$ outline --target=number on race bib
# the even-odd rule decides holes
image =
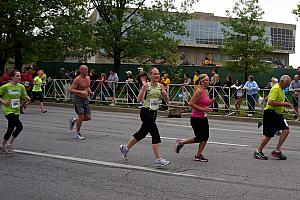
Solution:
[[[12,99],[11,102],[11,107],[14,108],[19,108],[20,106],[20,99]]]

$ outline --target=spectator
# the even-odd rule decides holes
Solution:
[[[69,72],[68,74],[64,68],[60,68],[59,77],[59,79],[72,79],[72,78],[69,74]]]
[[[229,113],[230,105],[230,89],[232,85],[232,77],[229,75],[228,74],[225,78],[225,82],[223,86],[224,88],[223,87],[224,95],[225,111],[225,112]]]
[[[300,86],[299,75],[295,75],[294,78],[293,82],[292,80],[289,86],[289,90],[292,94],[293,100],[293,107],[296,114],[292,117],[297,118],[298,116],[298,103]]]
[[[249,75],[248,77],[248,81],[245,83],[244,88],[246,91],[246,97],[248,105],[248,117],[252,117],[255,110],[255,103],[256,95],[259,90],[258,84],[254,81],[254,77],[253,75]]]
[[[119,78],[115,70],[113,69],[110,70],[110,75],[108,77],[109,95],[110,94],[112,101],[110,105],[110,106],[114,106],[115,104],[115,93],[118,86]]]
[[[200,72],[201,71],[197,70],[194,72],[193,82],[194,86],[198,85],[198,83]]]
[[[1,80],[1,85],[3,85],[11,81],[12,80],[10,75],[12,71],[12,68],[8,67],[7,67],[4,74],[2,75]]]
[[[127,78],[126,81],[127,98],[127,102],[130,103],[134,103],[135,101],[135,85],[134,83],[135,81],[133,77],[132,71],[126,71]]]
[[[219,94],[219,88],[220,84],[219,75],[217,71],[218,70],[213,69],[211,73],[212,73],[212,76],[210,78],[210,84],[212,87],[210,91],[210,98],[213,99],[217,99]],[[214,112],[218,112],[218,104],[217,100],[212,104],[212,108]]]
[[[91,69],[90,72],[90,80],[91,90],[93,93],[93,97],[92,95],[90,103],[93,103],[91,104],[95,103],[96,97],[97,84],[96,81],[98,77],[96,73],[96,69]]]
[[[105,73],[101,73],[100,77],[96,80],[99,81],[98,87],[100,91],[100,101],[105,101],[106,93],[107,78]]]
[[[165,88],[167,93],[168,96],[169,94],[170,79],[168,78],[168,74],[166,73],[165,72],[161,80],[161,85],[162,83]],[[162,101],[162,108],[163,110],[167,110],[168,108],[168,107],[165,101],[164,100],[163,98]]]
[[[271,89],[277,82],[278,84],[278,79],[274,77],[271,78],[271,82],[269,82],[265,88],[267,89]]]
[[[184,73],[184,82],[180,85],[182,85],[182,89],[183,97],[184,102],[188,102],[189,98],[189,93],[187,88],[185,87],[191,85],[191,80],[188,73]]]
[[[240,80],[236,80],[236,83],[235,84],[231,86],[231,88],[235,88],[236,89],[235,94],[235,107],[238,112],[240,111],[240,104],[243,97],[243,93],[242,89],[243,85],[242,85]]]

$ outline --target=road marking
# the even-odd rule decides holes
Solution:
[[[228,143],[218,142],[209,141],[206,143],[213,144],[221,145],[232,146],[246,147],[250,147],[250,145],[236,144],[232,143]],[[178,138],[164,137],[160,137],[161,139],[170,140],[175,140]],[[151,136],[147,136],[145,137],[151,138]]]
[[[225,181],[225,179],[218,178],[205,176],[200,176],[192,174],[176,172],[169,171],[156,169],[145,167],[117,163],[102,161],[87,159],[74,157],[66,156],[51,154],[37,152],[22,150],[14,150],[15,152],[23,154],[52,158],[64,160],[69,161],[75,161],[81,163],[87,163],[94,164],[111,167],[126,169],[133,170],[145,171],[155,173],[163,174],[168,175],[172,175],[184,177],[189,177],[202,179],[207,180],[221,181]]]

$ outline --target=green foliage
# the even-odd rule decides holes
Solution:
[[[225,37],[225,44],[223,48],[223,53],[231,59],[224,66],[233,71],[237,71],[245,73],[245,80],[247,75],[259,72],[265,72],[269,70],[269,66],[263,62],[264,58],[272,51],[272,47],[268,43],[269,38],[267,38],[265,33],[266,31],[265,27],[258,22],[262,19],[263,12],[264,13],[258,4],[258,0],[237,0],[234,5],[232,11],[226,11],[227,15],[230,18],[222,24],[224,26],[223,30]]]
[[[178,41],[174,39],[173,35],[182,35],[186,33],[185,28],[184,21],[190,18],[188,14],[188,9],[196,0],[185,0],[181,6],[180,10],[175,7],[175,0],[154,0],[151,5],[145,3],[145,0],[91,0],[99,14],[99,19],[97,22],[97,33],[96,35],[99,47],[105,50],[104,55],[114,58],[114,67],[118,70],[120,66],[121,60],[125,58],[138,60],[141,63],[145,63],[156,60],[162,60],[164,63],[173,64],[177,62],[179,57],[177,50]]]
[[[17,68],[21,69],[22,62],[29,63],[40,59],[47,60],[62,60],[67,55],[74,55],[85,59],[91,55],[93,51],[92,34],[92,25],[88,22],[89,5],[87,0],[8,0],[6,1],[1,1],[1,8],[3,8],[0,12],[0,22],[2,39],[0,43],[0,60],[5,61],[4,57],[5,53],[9,57],[14,55]],[[3,61],[0,65],[3,67]],[[17,63],[17,60],[22,61]]]
[[[296,6],[298,7],[294,9],[293,9],[292,13],[296,15],[298,20],[299,20],[300,16],[300,1]]]

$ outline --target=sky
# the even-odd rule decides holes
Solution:
[[[294,24],[297,26],[296,31],[295,54],[290,54],[289,64],[296,68],[300,66],[300,19],[298,22],[296,18],[292,11],[300,1],[300,0],[259,0],[259,4],[264,12],[263,21],[276,22],[281,23]],[[212,13],[216,16],[226,16],[225,13],[226,9],[232,10],[235,0],[199,0],[199,1],[194,8],[195,11],[200,12]]]

